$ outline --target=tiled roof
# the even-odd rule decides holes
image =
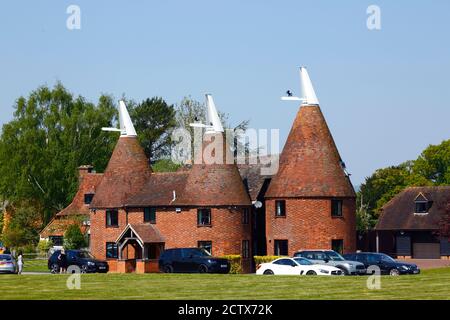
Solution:
[[[268,183],[272,177],[272,175],[264,175],[261,170],[262,168],[268,166],[261,163],[256,164],[238,164],[238,168],[242,179],[249,195],[252,201],[256,201],[259,198],[264,197],[263,190],[262,190],[265,182]]]
[[[143,224],[131,224],[127,225],[117,239],[116,242],[120,241],[122,237],[126,234],[128,230],[132,229],[136,234],[137,237],[144,243],[161,243],[165,242],[165,239],[155,225],[146,223],[148,224],[141,223]]]
[[[272,179],[266,194],[266,198],[289,197],[356,197],[352,184],[341,166],[341,159],[331,134],[319,106],[302,106],[299,110],[290,132],[283,150],[280,156],[280,163],[278,172]]]
[[[193,164],[189,169],[185,168],[175,173],[156,174],[152,174],[150,179],[143,189],[138,193],[127,201],[127,206],[247,206],[252,204],[246,191],[237,167],[234,163],[228,164],[224,161],[220,163],[207,164],[203,163]],[[225,161],[228,149],[225,143],[223,155]],[[173,189],[176,193],[176,200],[173,202]],[[217,134],[217,138],[223,139],[222,134]],[[204,150],[208,145],[208,142],[203,145]]]
[[[375,229],[380,230],[430,230],[439,228],[439,222],[444,214],[447,206],[450,204],[450,186],[443,186],[439,187],[411,187],[404,190],[398,194],[386,204],[382,208],[378,222]],[[420,192],[429,202],[429,209],[427,214],[415,214],[415,201]]]
[[[146,156],[136,137],[121,136],[118,141],[105,171],[104,176],[97,189],[96,193],[90,206],[92,208],[117,208],[122,207],[127,201],[129,197],[134,195],[141,190],[148,180],[151,174],[151,169]]]
[[[104,174],[89,173],[84,175],[80,179],[80,184],[78,190],[71,203],[65,208],[58,213],[57,212],[57,216],[78,215],[89,215],[90,211],[89,206],[84,203],[84,194],[95,194],[97,186],[98,186]]]
[[[81,228],[82,233],[86,233],[89,229],[89,226],[81,224],[81,221],[75,220],[68,216],[55,216],[50,222],[40,233],[40,237],[44,238],[48,238],[50,236],[63,236],[69,225],[76,224],[80,225],[80,230]]]
[[[165,206],[178,205],[183,203],[182,195],[185,188],[189,171],[178,171],[180,172],[156,173],[152,173],[149,180],[142,190],[127,201],[126,206],[136,207],[155,206]],[[176,200],[173,202],[173,191],[175,191]]]

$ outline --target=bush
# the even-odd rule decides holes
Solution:
[[[73,224],[69,226],[64,234],[64,248],[68,250],[75,249],[80,249],[84,247],[86,247],[87,243],[85,238],[78,225],[77,224]]]
[[[225,255],[220,258],[224,258],[229,260],[231,265],[230,274],[238,274],[242,272],[241,260],[241,256],[239,255]]]
[[[38,247],[38,250],[41,255],[46,255],[50,249],[51,248],[52,248],[54,244],[53,243],[51,240],[40,240],[37,247]]]
[[[254,256],[255,264],[257,265],[263,263],[267,263],[272,261],[281,257],[282,256]]]

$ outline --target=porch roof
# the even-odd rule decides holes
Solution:
[[[116,240],[116,244],[123,240],[130,237],[125,236],[130,229],[134,233],[135,237],[139,239],[143,243],[161,243],[165,242],[165,239],[156,227],[152,224],[147,224],[141,223],[143,224],[128,224]]]

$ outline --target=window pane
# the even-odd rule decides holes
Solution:
[[[243,210],[243,214],[242,223],[244,224],[248,224],[249,222],[249,210],[248,208],[244,208]]]
[[[206,250],[211,256],[212,254],[212,241],[198,241],[198,248],[199,248]]]
[[[341,200],[332,200],[332,216],[342,216],[342,207],[343,201]]]
[[[343,240],[341,239],[337,239],[339,240],[332,240],[332,250],[338,252],[339,254],[343,254]]]
[[[85,194],[84,197],[84,202],[85,204],[89,204],[91,203],[94,196],[94,194]]]
[[[275,240],[274,243],[274,255],[279,256],[289,255],[288,254],[288,241],[286,240]]]
[[[107,242],[106,245],[106,258],[117,258],[118,256],[118,247],[116,243],[112,242]]]
[[[285,208],[285,200],[277,200],[275,201],[275,205],[276,213],[275,211],[276,216],[284,216],[286,215]]]
[[[156,223],[156,208],[152,207],[146,207],[148,208],[144,208],[144,222]]]
[[[198,209],[198,225],[210,225],[211,223],[211,210],[209,209]]]
[[[106,213],[106,225],[109,226],[118,226],[118,211],[116,210],[107,210]]]

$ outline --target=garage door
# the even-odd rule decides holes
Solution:
[[[413,243],[413,258],[422,259],[439,259],[440,257],[440,244],[438,243]]]

